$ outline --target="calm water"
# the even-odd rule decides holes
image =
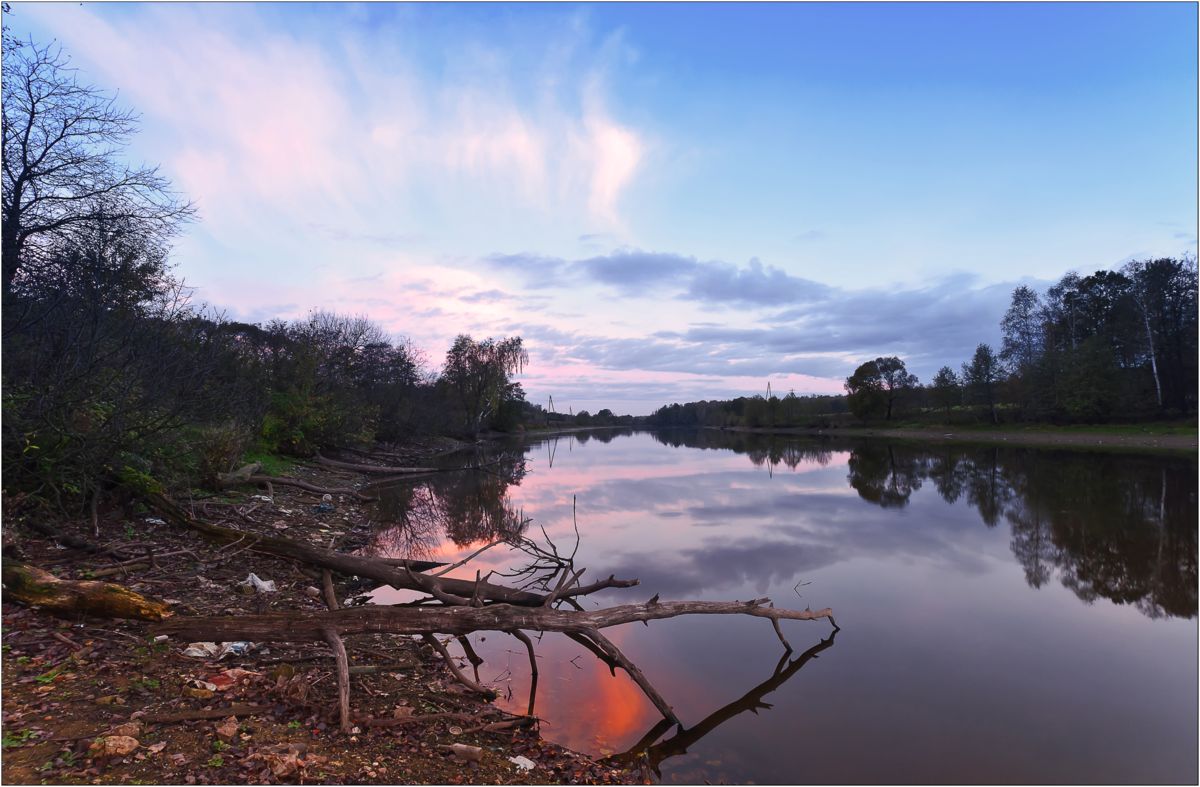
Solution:
[[[782,623],[796,651],[787,659],[767,620],[699,616],[606,630],[671,703],[688,729],[662,731],[658,714],[623,672],[614,677],[588,653],[560,634],[546,634],[538,646],[540,674],[536,710],[547,738],[600,756],[639,750],[664,782],[915,783],[1193,782],[1197,781],[1197,464],[1188,458],[753,436],[707,431],[578,434],[515,444],[486,473],[452,474],[388,489],[379,511],[378,549],[450,560],[513,529],[574,548],[573,513],[581,537],[576,564],[590,567],[585,579],[615,575],[640,578],[640,587],[589,597],[588,606],[650,598],[732,600],[768,595],[780,606],[832,608],[842,629],[834,635],[827,621]],[[471,639],[486,661],[480,675],[501,691],[503,705],[524,713],[529,685],[526,651],[512,637],[490,632]],[[523,562],[496,548],[478,562],[487,570]],[[380,601],[399,597],[389,590],[376,593]]]

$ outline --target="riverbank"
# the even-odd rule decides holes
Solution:
[[[374,635],[346,638],[356,725],[349,736],[339,732],[332,651],[318,646],[271,645],[220,656],[185,653],[190,643],[156,639],[154,623],[73,616],[65,620],[5,599],[3,606],[3,779],[4,783],[107,784],[359,783],[606,784],[631,782],[633,776],[541,739],[537,729],[504,712],[463,688],[434,650],[407,637]],[[101,546],[133,557],[93,554],[64,547],[62,541],[95,542],[87,520],[53,521],[58,539],[30,532],[20,519],[46,516],[13,500],[5,503],[5,557],[48,569],[62,579],[102,578],[167,603],[174,615],[236,615],[324,609],[320,575],[307,567],[234,544],[220,547],[193,531],[178,530],[149,513],[101,512]],[[271,490],[248,487],[180,502],[197,518],[254,533],[353,552],[370,543],[373,505],[343,493],[323,507],[320,494],[277,485]],[[367,479],[356,473],[297,462],[285,474],[317,487],[357,488]],[[337,598],[355,598],[373,587],[338,577]],[[460,759],[447,752],[456,743],[479,748],[479,759]],[[276,587],[267,593],[242,586],[251,573]],[[121,747],[104,756],[92,742],[107,737]],[[407,458],[415,465],[439,452],[432,446]],[[511,759],[523,758],[532,768],[520,768]]]
[[[1075,448],[1093,450],[1118,450],[1196,452],[1198,445],[1197,433],[1181,434],[1179,425],[1150,424],[1145,426],[1073,427],[1034,426],[1001,428],[943,426],[859,427],[824,429],[795,427],[778,428],[724,427],[726,431],[820,437],[879,437],[895,439],[945,442],[976,443]]]

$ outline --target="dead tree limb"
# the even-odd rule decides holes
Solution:
[[[187,721],[211,719],[221,719],[231,716],[245,716],[270,713],[274,707],[269,705],[245,704],[236,704],[228,706],[210,709],[191,710],[168,714],[149,715],[142,718],[146,723],[155,724],[166,724]]]
[[[344,494],[359,500],[375,500],[374,495],[363,493],[352,487],[335,487],[317,486],[316,483],[311,483],[290,477],[274,475],[252,475],[244,481],[237,481],[233,483],[221,483],[221,486],[234,486],[238,483],[265,483],[265,485],[286,486],[294,487],[315,494]]]
[[[244,543],[254,551],[295,560],[342,574],[370,579],[396,588],[433,593],[432,588],[458,599],[458,603],[464,603],[476,594],[482,601],[531,606],[541,606],[545,601],[544,595],[486,582],[478,584],[469,580],[439,577],[435,580],[419,572],[418,561],[412,561],[400,569],[383,560],[364,556],[343,554],[279,536],[261,535],[204,522],[191,517],[177,505],[162,495],[147,495],[144,501],[166,521],[174,526],[194,530],[219,543]],[[630,587],[638,584],[638,580],[619,580],[611,575],[608,579],[573,588],[560,594],[560,599],[590,594],[602,589]]]
[[[325,630],[333,630],[342,636],[375,633],[418,635],[434,632],[452,635],[463,635],[478,631],[508,631],[516,629],[573,633],[589,636],[596,630],[632,622],[658,620],[697,614],[738,614],[777,620],[807,620],[828,619],[836,628],[831,609],[797,611],[766,606],[770,599],[761,598],[748,601],[682,601],[624,605],[579,612],[552,608],[497,604],[474,607],[467,606],[439,607],[362,606],[330,612],[275,613],[232,617],[174,617],[156,627],[160,633],[206,641],[311,642],[326,640]]]
[[[418,473],[429,473],[450,470],[456,470],[460,468],[451,468],[447,469],[428,467],[402,467],[352,463],[330,459],[318,453],[316,459],[320,464],[337,469],[348,470],[366,474],[385,475],[402,475]]]
[[[63,580],[39,568],[10,561],[3,561],[2,578],[7,598],[54,612],[69,613],[84,613],[102,617],[135,619],[156,621],[165,619],[172,614],[165,603],[148,598],[116,584],[93,580]]]
[[[485,662],[476,652],[466,636],[458,635],[456,639],[472,667],[474,675],[475,682],[480,683],[479,671],[478,668]]]
[[[335,629],[331,627],[324,632],[324,637],[331,647],[335,656],[337,677],[340,728],[343,733],[349,734],[352,726],[350,713],[349,698],[350,685],[348,656],[342,638]]]
[[[497,696],[493,690],[486,688],[467,677],[456,664],[453,658],[443,644],[431,633],[425,633],[422,638],[440,654],[442,658],[458,681],[472,691],[492,699]]]
[[[588,638],[595,642],[599,648],[607,654],[624,669],[665,718],[682,726],[678,718],[671,707],[636,665],[623,654],[616,645],[606,638],[597,629],[590,629],[585,632]]]
[[[655,743],[669,728],[661,722],[653,727],[636,743],[625,752],[605,758],[602,762],[617,764],[632,764],[644,758],[655,773],[661,777],[660,764],[667,758],[683,754],[701,739],[732,718],[747,711],[756,713],[761,709],[770,709],[772,705],[764,701],[765,696],[780,687],[820,653],[832,647],[838,630],[835,628],[827,638],[793,659],[787,659],[793,651],[786,652],[768,679],[751,689],[739,699],[715,711],[691,728],[678,730],[672,737],[659,743]]]
[[[332,574],[329,569],[322,569],[322,590],[325,602],[329,610],[334,611],[340,608],[333,583]]]
[[[236,617],[193,617],[172,619],[157,627],[162,633],[195,640],[224,641],[326,641],[332,645],[339,660],[339,704],[345,711],[343,719],[348,720],[348,669],[343,666],[344,650],[340,637],[355,634],[384,633],[422,636],[442,657],[457,680],[478,693],[495,694],[464,675],[434,633],[462,636],[475,631],[490,630],[510,633],[521,630],[560,631],[584,643],[614,669],[618,665],[625,670],[666,719],[679,723],[672,709],[637,666],[601,633],[600,629],[636,621],[648,621],[693,614],[741,614],[766,618],[774,625],[780,620],[813,620],[826,618],[837,628],[830,609],[795,611],[768,606],[770,599],[762,598],[744,602],[713,602],[699,601],[661,602],[619,606],[589,611],[569,611],[542,606],[532,607],[507,605],[424,607],[369,606],[321,613],[281,613]],[[345,695],[340,680],[346,679]]]
[[[539,671],[536,661],[536,654],[532,640],[523,631],[517,630],[508,632],[513,636],[522,642],[526,647],[529,659],[531,672],[531,679],[527,716],[533,716],[539,675]]]

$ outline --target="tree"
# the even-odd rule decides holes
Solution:
[[[138,123],[134,113],[116,107],[115,98],[92,86],[81,84],[60,48],[32,43],[21,44],[7,35],[3,39],[2,132],[3,158],[0,246],[5,293],[12,289],[15,280],[48,264],[55,250],[79,245],[79,235],[101,220],[122,225],[125,232],[135,234],[148,246],[162,246],[194,212],[194,207],[171,191],[169,182],[153,167],[131,167],[119,159]]]
[[[896,403],[919,383],[917,377],[907,372],[904,363],[896,356],[878,358],[860,365],[844,384],[849,396],[851,410],[862,419],[882,411],[890,421]]]
[[[456,396],[463,409],[464,427],[467,433],[477,437],[487,418],[496,412],[503,402],[513,397],[515,391],[508,375],[520,372],[529,359],[519,336],[495,341],[492,337],[478,343],[466,334],[458,336],[448,352],[442,375],[442,381]]]
[[[961,402],[962,396],[959,378],[949,366],[943,366],[934,376],[932,384],[934,399],[936,404],[944,409],[948,413],[953,406]]]
[[[1003,337],[1000,358],[1013,373],[1023,373],[1035,363],[1041,350],[1042,334],[1041,316],[1042,306],[1038,293],[1026,286],[1020,286],[1013,291],[1011,303],[1001,322]]]
[[[987,404],[993,423],[999,423],[996,411],[996,385],[1000,378],[999,362],[990,346],[982,342],[977,348],[970,363],[962,365],[962,378],[964,387],[968,392],[972,402]]]
[[[915,388],[919,383],[917,376],[907,372],[904,362],[896,356],[876,358],[875,364],[881,378],[886,401],[886,419],[890,421],[895,403]]]
[[[1195,392],[1196,324],[1196,259],[1190,256],[1180,260],[1166,258],[1149,261],[1133,261],[1124,267],[1123,272],[1131,282],[1130,292],[1137,309],[1141,329],[1144,334],[1146,355],[1154,382],[1158,408],[1187,409],[1189,395]]]
[[[852,413],[857,417],[864,420],[883,410],[885,403],[882,380],[875,361],[869,361],[860,365],[846,381],[845,386],[849,406]]]

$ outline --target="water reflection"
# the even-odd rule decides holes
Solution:
[[[774,706],[763,701],[764,697],[780,687],[820,653],[832,647],[839,629],[835,628],[826,639],[792,659],[792,651],[785,652],[769,678],[751,689],[741,697],[711,713],[700,722],[685,729],[678,729],[670,738],[655,742],[673,726],[669,720],[661,720],[627,750],[607,758],[612,763],[647,767],[657,778],[662,779],[661,766],[666,759],[686,754],[689,749],[724,723],[747,711],[757,714],[759,710],[769,710]]]
[[[368,550],[371,554],[428,559],[444,551],[445,540],[460,548],[482,541],[509,540],[523,533],[529,523],[508,499],[509,488],[520,484],[526,473],[524,450],[508,449],[483,457],[454,456],[455,467],[469,466],[475,469],[424,476],[418,479],[387,482],[376,485],[370,490],[378,497],[375,514],[381,525],[375,532]]]
[[[885,509],[903,509],[928,480],[947,503],[965,502],[989,529],[1007,521],[1011,529],[1011,548],[1032,588],[1043,587],[1056,572],[1060,582],[1088,604],[1099,598],[1134,606],[1148,616],[1194,617],[1197,612],[1197,508],[1194,463],[1164,457],[1054,451],[1040,449],[946,445],[932,447],[898,442],[810,440],[740,433],[680,430],[653,434],[656,440],[666,445],[731,451],[746,455],[755,466],[796,468],[806,460],[827,465],[834,447],[848,447],[848,483],[861,499]],[[717,563],[736,559],[706,549],[706,556]],[[728,516],[732,510],[709,507],[708,513]],[[801,562],[812,567],[812,549]]]
[[[439,560],[458,560],[497,532],[487,522],[517,523],[523,513],[561,545],[574,544],[573,499],[578,498],[579,563],[599,576],[638,577],[641,587],[587,600],[607,605],[661,598],[731,599],[765,595],[790,606],[833,606],[843,626],[836,654],[785,685],[794,663],[775,668],[777,641],[755,621],[683,619],[612,629],[612,637],[675,708],[687,729],[654,729],[658,714],[623,672],[616,676],[566,637],[550,634],[538,642],[537,711],[548,739],[595,755],[644,752],[650,775],[669,781],[845,782],[1194,782],[1196,755],[1196,464],[1187,458],[861,440],[788,438],[706,431],[620,434],[609,432],[535,439],[514,447],[529,463],[481,493],[479,478],[462,473],[413,481],[378,511],[390,529],[422,522]],[[528,654],[508,637],[480,633],[471,643],[485,660],[480,677],[512,698],[498,701],[512,712],[525,712],[529,686]],[[496,547],[481,558],[482,570],[506,570],[515,557]],[[731,692],[759,682],[767,672],[772,676],[740,700],[713,712]],[[770,714],[748,714],[773,690]]]

